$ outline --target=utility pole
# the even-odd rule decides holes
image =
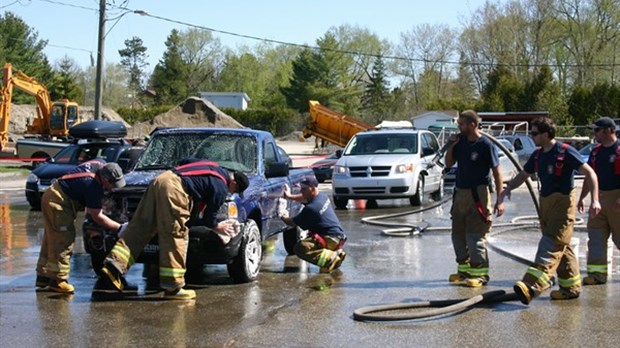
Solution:
[[[104,57],[105,35],[105,18],[106,0],[100,0],[99,20],[98,41],[97,63],[96,70],[96,87],[95,94],[94,117],[95,120],[99,120],[101,116],[102,103],[103,81],[103,76]]]

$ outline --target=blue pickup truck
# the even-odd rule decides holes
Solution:
[[[125,176],[126,186],[111,193],[103,204],[110,217],[120,222],[129,221],[147,187],[153,179],[164,171],[176,167],[182,159],[195,158],[215,161],[225,168],[246,173],[250,183],[242,199],[234,193],[219,210],[218,219],[236,218],[241,226],[241,232],[226,244],[209,229],[201,225],[200,211],[194,211],[188,223],[190,227],[187,266],[189,272],[202,269],[204,264],[227,264],[229,274],[235,282],[241,283],[255,280],[259,272],[262,255],[262,241],[282,231],[285,248],[290,255],[301,231],[286,226],[278,217],[278,200],[282,195],[284,183],[294,187],[303,177],[314,175],[311,169],[289,169],[290,162],[269,132],[246,129],[199,128],[170,128],[157,131],[152,136],[147,147],[138,159],[132,171]],[[86,217],[83,228],[85,249],[91,256],[94,270],[98,273],[103,259],[117,239],[115,232],[103,230]],[[147,246],[137,261],[149,265],[156,265],[158,261],[158,248],[155,237]],[[288,208],[291,215],[302,209],[300,203],[290,202]]]

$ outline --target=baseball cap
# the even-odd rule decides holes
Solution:
[[[117,163],[106,163],[99,171],[100,175],[107,180],[113,184],[116,188],[120,188],[124,187],[126,183],[123,174],[122,170]]]
[[[616,129],[616,125],[614,121],[609,117],[601,117],[588,127],[592,129],[605,128],[609,128],[613,130],[614,130]]]
[[[243,198],[243,193],[247,188],[249,185],[249,181],[246,175],[242,172],[237,171],[233,173],[234,180],[236,181],[237,185],[237,192],[240,198]]]
[[[315,176],[306,176],[300,181],[300,185],[302,188],[305,187],[318,187],[318,182]]]

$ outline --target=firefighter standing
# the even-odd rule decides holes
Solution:
[[[579,297],[581,290],[581,282],[579,270],[578,259],[570,245],[576,214],[576,208],[574,184],[574,171],[576,170],[585,175],[585,183],[590,187],[592,201],[590,211],[592,217],[601,210],[598,200],[598,184],[595,173],[589,165],[583,162],[576,149],[555,139],[556,126],[550,118],[542,117],[532,121],[531,136],[539,148],[531,156],[520,173],[508,183],[508,187],[500,194],[500,200],[510,196],[510,191],[520,186],[529,177],[536,172],[541,183],[540,200],[540,223],[543,235],[539,242],[534,265],[529,267],[523,278],[514,285],[514,290],[521,302],[526,304],[552,285],[552,278],[557,271],[559,285],[559,289],[551,292],[551,300],[565,300]]]
[[[186,224],[190,217],[192,204],[205,203],[204,224],[219,233],[231,234],[235,231],[234,222],[229,220],[218,222],[216,218],[218,210],[225,200],[228,193],[238,193],[240,197],[248,186],[248,179],[244,173],[240,172],[231,173],[214,162],[199,161],[179,166],[160,175],[150,184],[140,202],[130,222],[122,228],[122,237],[118,240],[105,260],[102,272],[117,290],[122,291],[121,275],[127,272],[154,234],[158,235],[159,253],[159,267],[160,285],[164,290],[164,299],[179,300],[193,299],[196,295],[194,291],[184,289],[189,230]]]
[[[37,275],[36,286],[40,288],[46,288],[52,291],[62,293],[74,293],[74,287],[67,282],[70,271],[70,260],[76,235],[74,223],[78,212],[86,207],[86,212],[100,225],[111,230],[118,230],[121,225],[102,214],[102,202],[105,191],[125,186],[122,170],[116,163],[108,163],[98,160],[92,160],[81,164],[50,186],[43,195],[41,207],[44,219],[44,233],[39,257],[36,270]]]
[[[595,145],[589,157],[588,163],[596,173],[599,184],[599,197],[601,208],[600,214],[589,218],[587,223],[588,235],[587,276],[583,278],[583,285],[606,284],[608,275],[607,248],[610,233],[615,246],[620,249],[620,142],[615,134],[616,126],[615,122],[609,117],[602,117],[589,127],[593,129],[595,137],[599,144]],[[588,193],[590,189],[586,182],[583,186],[577,207],[581,214],[584,210],[583,200]]]
[[[479,128],[480,118],[474,110],[467,110],[460,114],[457,122],[460,132],[459,136],[451,139],[454,143],[447,149],[445,163],[447,168],[453,167],[454,163],[458,163],[458,170],[456,176],[455,191],[451,210],[452,222],[452,241],[458,266],[457,273],[449,275],[449,282],[456,284],[462,284],[469,287],[479,287],[485,285],[489,279],[489,264],[486,238],[491,226],[491,195],[489,191],[489,172],[492,171],[495,184],[495,190],[498,194],[501,190],[503,180],[500,173],[499,159],[497,151],[489,139],[484,138]],[[505,210],[502,202],[498,200],[492,210],[500,217]]]
[[[320,192],[318,188],[318,182],[314,176],[307,176],[300,183],[301,190],[299,194],[292,194],[288,185],[284,186],[284,198],[301,202],[304,206],[300,213],[293,217],[283,214],[280,219],[290,226],[296,226],[309,231],[309,236],[302,240],[298,241],[294,248],[295,254],[302,259],[320,267],[320,273],[329,273],[339,268],[345,258],[346,254],[342,249],[346,239],[345,235],[328,196],[324,193]]]

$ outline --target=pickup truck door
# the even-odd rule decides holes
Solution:
[[[268,236],[276,232],[284,229],[286,225],[281,220],[277,214],[278,199],[282,197],[284,184],[291,184],[288,176],[267,178],[263,176],[266,180],[261,184],[265,184],[259,199],[259,203],[263,216],[264,235]],[[263,148],[263,161],[265,168],[265,170],[273,163],[281,162],[277,150],[276,144],[271,141],[265,141]]]

